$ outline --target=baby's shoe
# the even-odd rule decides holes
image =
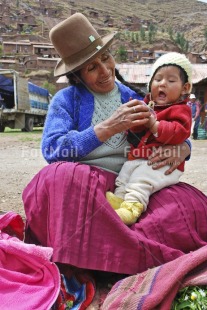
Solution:
[[[120,209],[120,205],[125,201],[123,199],[115,195],[114,193],[110,192],[106,192],[106,198],[107,200],[114,210],[118,209],[119,207]]]
[[[142,213],[144,209],[144,205],[139,202],[133,202],[123,201],[118,210],[116,210],[117,213],[123,222],[127,225],[131,225],[135,223]]]

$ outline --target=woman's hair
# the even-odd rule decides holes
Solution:
[[[127,86],[131,89],[133,90],[139,95],[143,97],[145,97],[146,93],[136,86],[135,86],[130,83],[126,82],[122,76],[119,72],[117,68],[115,68],[115,75],[118,80],[123,84]]]
[[[68,80],[70,85],[75,86],[73,85],[77,85],[78,81],[77,83],[77,79],[80,80],[80,70],[77,71],[73,73],[70,72],[66,74],[66,76]]]

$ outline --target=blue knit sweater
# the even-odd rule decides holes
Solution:
[[[50,163],[57,161],[71,161],[76,162],[87,155],[102,144],[95,134],[94,127],[91,123],[94,110],[94,97],[82,84],[75,86],[70,86],[61,90],[56,93],[51,102],[46,119],[42,139],[42,153],[47,162]],[[143,99],[129,88],[120,83],[116,83],[121,94],[121,99],[122,103],[128,102],[130,97],[138,99]]]

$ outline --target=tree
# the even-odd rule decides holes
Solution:
[[[140,30],[140,35],[142,40],[145,41],[145,30],[142,26]]]
[[[177,45],[181,48],[182,52],[187,52],[189,47],[189,44],[187,40],[185,39],[184,34],[178,32],[176,35],[176,37],[175,41]]]
[[[207,40],[207,27],[205,27],[204,30],[204,35],[206,42]]]
[[[137,41],[136,33],[134,32],[132,32],[132,40],[131,38],[132,42],[132,43],[136,43]]]
[[[179,32],[178,33],[177,31],[176,36],[175,42],[179,45],[180,45],[181,36]]]
[[[125,34],[125,38],[126,40],[130,40],[131,39],[131,35],[129,31],[126,31]]]
[[[117,56],[118,56],[120,61],[126,61],[127,59],[127,51],[125,47],[124,46],[120,46],[118,50],[117,51]]]
[[[156,32],[156,28],[151,22],[149,26],[149,31],[152,31],[150,32],[155,33]]]
[[[153,39],[153,34],[150,30],[148,33],[148,40],[150,44],[152,43]]]
[[[51,83],[50,83],[47,81],[46,80],[43,84],[43,88],[46,88],[49,92],[50,94],[54,95],[56,91],[56,87]]]
[[[168,33],[170,37],[171,40],[175,40],[173,38],[173,30],[171,26],[169,26],[168,29]]]
[[[185,52],[188,52],[189,48],[189,43],[190,42],[186,41],[185,48]]]

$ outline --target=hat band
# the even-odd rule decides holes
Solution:
[[[65,64],[70,64],[76,62],[76,61],[81,59],[81,58],[85,57],[91,53],[95,49],[97,49],[97,51],[102,47],[103,43],[102,39],[100,37],[96,39],[93,42],[85,48],[78,52],[67,57],[62,58]]]

